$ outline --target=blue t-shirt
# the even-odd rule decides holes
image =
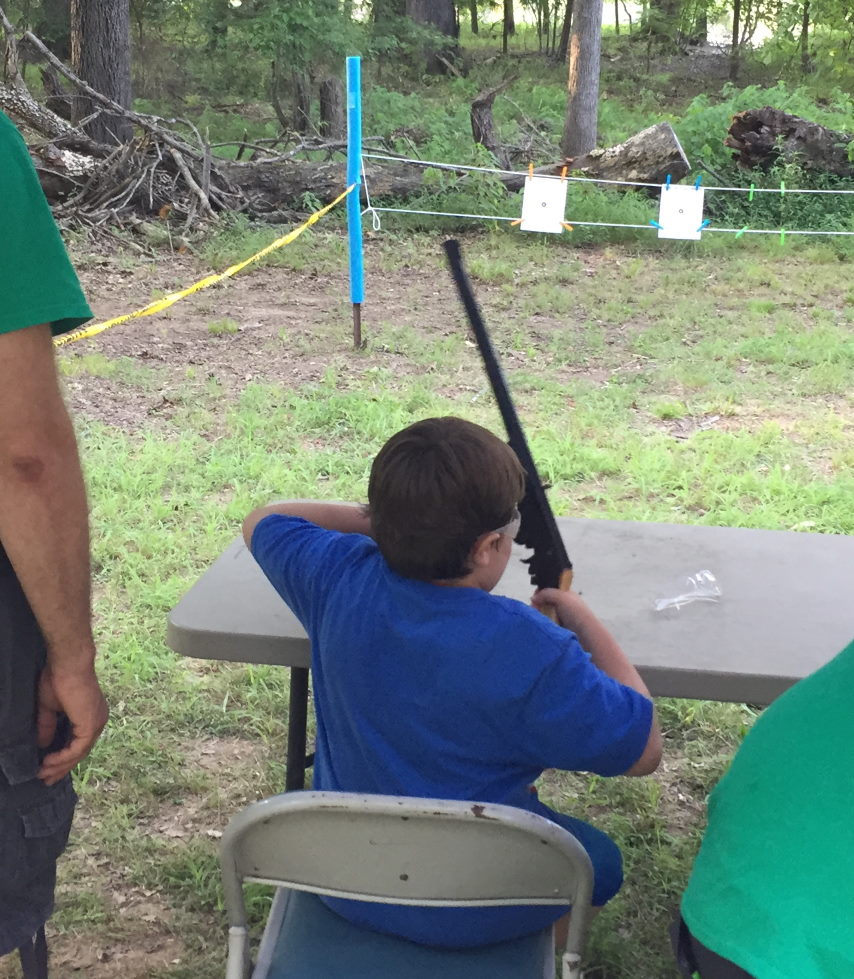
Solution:
[[[573,634],[523,603],[474,588],[445,587],[402,577],[390,570],[372,538],[328,531],[299,518],[276,515],[261,520],[254,531],[251,550],[264,573],[304,626],[312,644],[312,669],[317,735],[313,785],[314,789],[483,801],[512,805],[547,816],[551,813],[529,788],[546,768],[587,771],[610,777],[624,772],[638,760],[647,742],[652,720],[652,702],[598,670]],[[329,900],[330,905],[353,921],[429,944],[481,944],[536,931],[556,917],[555,908],[429,909]]]

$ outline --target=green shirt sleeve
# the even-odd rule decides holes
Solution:
[[[85,323],[92,315],[49,208],[22,137],[8,118],[0,111],[0,211],[3,221],[3,232],[0,241],[0,334],[47,322],[51,323],[54,335],[70,331]]]

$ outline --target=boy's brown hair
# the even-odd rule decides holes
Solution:
[[[477,538],[508,523],[524,493],[525,472],[512,449],[487,429],[457,417],[424,419],[395,434],[382,448],[372,464],[368,494],[372,531],[384,558],[393,570],[403,576],[423,580],[443,580],[463,577],[471,570],[467,561]]]

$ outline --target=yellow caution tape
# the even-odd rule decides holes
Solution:
[[[101,323],[86,326],[54,338],[54,345],[58,347],[79,340],[91,338],[112,327],[138,318],[162,312],[183,298],[200,291],[236,274],[273,251],[291,243],[310,227],[317,222],[353,191],[356,185],[354,184],[349,187],[332,202],[312,214],[304,223],[244,261],[231,266],[222,272],[210,275],[187,288],[161,298],[138,310]]]

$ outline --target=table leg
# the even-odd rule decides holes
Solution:
[[[303,790],[305,785],[308,699],[309,679],[309,668],[292,667],[290,681],[288,732],[288,741],[286,759],[286,768],[285,791]]]

